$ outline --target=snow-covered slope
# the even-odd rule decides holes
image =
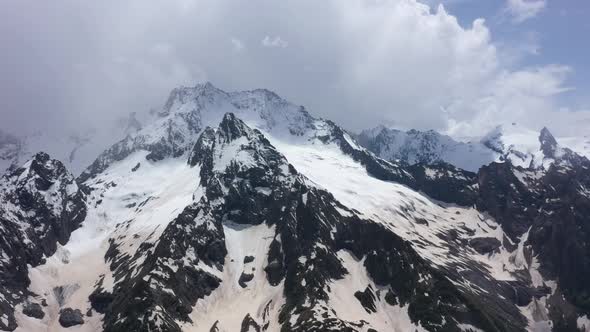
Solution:
[[[81,228],[72,234],[70,241],[44,264],[29,270],[31,281],[30,290],[46,300],[47,305],[44,309],[47,314],[41,321],[21,315],[16,317],[23,323],[21,331],[29,331],[46,329],[50,331],[59,331],[63,328],[59,321],[60,311],[66,308],[78,309],[85,316],[91,308],[91,303],[100,303],[100,295],[89,301],[89,296],[95,291],[96,285],[100,285],[101,290],[112,292],[116,269],[111,264],[111,255],[133,255],[156,242],[168,223],[174,219],[193,199],[197,198],[198,169],[190,168],[185,161],[173,159],[161,162],[157,166],[145,160],[146,152],[137,152],[124,161],[112,165],[98,181],[86,183],[93,189],[88,196],[88,215]],[[102,314],[95,312],[91,317],[84,317],[84,324],[78,327],[77,331],[93,331],[100,330],[102,326]],[[134,263],[139,265],[142,259],[138,258]],[[113,253],[115,245],[120,249]]]
[[[73,183],[73,176],[44,154],[4,177],[0,186],[3,199],[0,233],[0,281],[8,281],[12,288],[0,293],[0,329],[26,331],[157,331],[542,331],[550,329],[572,331],[587,324],[590,260],[586,244],[590,239],[590,161],[559,145],[547,130],[536,136],[543,162],[525,167],[505,162],[493,162],[473,174],[436,161],[411,165],[379,159],[331,121],[318,119],[267,90],[226,93],[207,83],[191,88],[177,88],[153,120],[107,150]],[[60,238],[44,236],[58,225],[68,226]],[[10,266],[18,266],[20,284],[15,288]],[[33,255],[22,255],[24,248],[36,248]]]

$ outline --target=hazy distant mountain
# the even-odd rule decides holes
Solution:
[[[51,128],[39,129],[29,133],[7,133],[0,131],[0,175],[11,166],[19,166],[41,151],[47,152],[64,163],[74,174],[78,174],[88,167],[100,152],[118,140],[135,133],[142,127],[141,123],[136,113],[132,113],[127,117],[121,118],[109,127],[93,128],[80,128],[76,131],[70,132],[57,131]],[[151,117],[148,113],[143,115],[144,121],[151,121]]]
[[[421,131],[415,130],[403,131],[382,126],[362,131],[357,137],[360,144],[383,159],[391,161],[399,161],[410,165],[418,163],[428,164],[442,161],[475,173],[481,167],[495,161],[509,160],[515,165],[526,167],[532,166],[537,167],[542,166],[544,158],[539,140],[540,131],[534,131],[514,124],[507,126],[499,126],[490,132],[478,137],[472,138],[465,142],[434,131]],[[568,147],[585,156],[590,156],[590,139],[584,136],[579,137],[568,137],[563,139]]]

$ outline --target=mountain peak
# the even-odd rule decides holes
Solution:
[[[241,122],[235,115],[235,114],[231,112],[228,112],[224,114],[224,115],[221,122],[222,124],[226,123],[228,124],[236,122]]]
[[[188,164],[192,166],[201,164],[200,177],[203,186],[212,178],[214,172],[251,172],[268,175],[268,165],[287,164],[287,162],[258,130],[251,128],[232,113],[226,113],[216,131],[210,127],[205,129],[193,147],[188,159]]]
[[[232,141],[247,134],[251,129],[247,127],[243,121],[239,119],[232,113],[226,113],[223,118],[219,126],[220,133],[226,140],[228,142]]]
[[[550,132],[547,127],[544,127],[541,131],[539,137],[539,141],[541,145],[540,148],[542,152],[543,150],[544,155],[547,157],[553,158],[555,154],[558,144],[556,140],[552,134]]]
[[[205,82],[197,83],[195,86],[196,89],[207,90],[212,90],[210,89],[219,90],[218,88],[213,85],[210,81],[203,81]]]
[[[491,150],[497,153],[502,154],[505,148],[502,139],[503,127],[502,125],[498,125],[481,138],[480,142],[485,146]]]
[[[42,151],[40,151],[34,155],[32,159],[35,161],[42,162],[44,163],[50,160],[51,158],[48,154]]]
[[[223,118],[220,130],[225,134],[224,140],[230,141],[244,134],[250,134],[251,130],[243,130],[243,124],[232,115],[224,116],[227,112],[232,112],[252,127],[264,131],[271,131],[280,136],[301,136],[312,127],[314,119],[301,107],[291,104],[267,90],[225,92],[217,88],[210,83],[206,82],[192,87],[179,87],[172,90],[166,103],[153,121],[145,125],[142,129],[118,142],[102,153],[80,176],[78,180],[83,182],[103,171],[115,161],[120,161],[137,150],[146,150],[150,152],[145,158],[151,161],[158,161],[168,157],[179,157],[190,151],[199,136],[207,126],[218,126]]]
[[[229,94],[228,93],[212,84],[211,82],[207,81],[203,83],[199,83],[195,85],[194,89],[199,96],[212,96],[217,95],[226,96]]]
[[[175,105],[181,105],[185,104],[191,100],[198,99],[201,97],[208,97],[210,100],[214,96],[218,95],[223,96],[227,95],[227,93],[220,89],[216,87],[210,82],[206,82],[202,83],[198,83],[193,87],[182,86],[172,89],[166,102],[162,110],[159,114],[162,118],[170,114]]]
[[[55,183],[63,181],[70,182],[74,180],[73,176],[59,160],[53,159],[45,152],[38,152],[27,162],[22,166],[9,171],[6,175],[8,181],[22,184],[23,185],[28,182],[31,189],[43,191],[47,190]]]

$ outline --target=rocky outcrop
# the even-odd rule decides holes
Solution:
[[[425,164],[421,163],[412,165],[407,167],[407,171],[411,174],[414,179],[414,188],[425,193],[432,198],[448,203],[453,203],[464,206],[471,206],[476,202],[477,194],[476,178],[475,174],[458,168],[450,164],[442,162],[435,162],[437,163]]]
[[[65,308],[61,310],[60,309],[59,322],[62,327],[67,328],[74,326],[84,324],[84,320],[81,312],[79,309]]]
[[[545,126],[540,132],[539,141],[541,145],[540,148],[544,155],[549,158],[555,158],[556,156],[555,154],[558,148],[558,144],[556,140]]]
[[[485,237],[478,237],[470,240],[469,243],[470,246],[479,253],[483,255],[490,255],[496,253],[498,253],[500,248],[502,244],[499,240],[495,238]]]
[[[0,180],[0,247],[0,257],[6,257],[0,261],[0,311],[0,315],[8,318],[0,321],[0,329],[13,330],[17,327],[14,318],[14,307],[25,300],[29,294],[27,288],[30,282],[27,265],[35,266],[41,264],[56,251],[59,245],[64,245],[68,240],[72,232],[79,227],[86,215],[86,207],[83,194],[79,189],[72,175],[65,168],[61,162],[51,159],[46,153],[38,153],[34,158],[21,167],[3,176]],[[33,303],[25,307],[28,313],[39,315]]]
[[[42,319],[45,315],[45,314],[40,304],[36,303],[26,303],[23,308],[22,312],[26,315],[33,318]]]
[[[482,168],[478,174],[479,198],[477,204],[478,208],[489,213],[500,223],[508,235],[515,240],[524,236],[533,256],[538,257],[543,275],[550,280],[557,280],[567,301],[578,308],[579,314],[556,304],[550,308],[556,312],[563,310],[569,315],[554,314],[571,326],[578,316],[590,312],[590,285],[586,277],[590,272],[590,251],[586,244],[590,242],[590,225],[589,221],[590,205],[590,161],[566,149],[560,147],[545,127],[539,138],[545,157],[551,161],[547,169],[522,168],[509,163],[493,163]]]

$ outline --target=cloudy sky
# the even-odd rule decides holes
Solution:
[[[268,88],[297,104],[303,104],[314,114],[332,119],[353,131],[382,124],[403,128],[435,129],[459,136],[480,134],[498,124],[517,122],[532,128],[547,125],[559,135],[581,134],[590,127],[590,47],[586,36],[590,35],[590,2],[579,0],[309,0],[287,1],[263,0],[117,0],[89,1],[67,0],[44,1],[26,0],[7,0],[0,3],[0,128],[11,131],[43,127],[68,128],[90,124],[99,125],[130,112],[160,107],[173,87],[207,80],[225,90]]]

